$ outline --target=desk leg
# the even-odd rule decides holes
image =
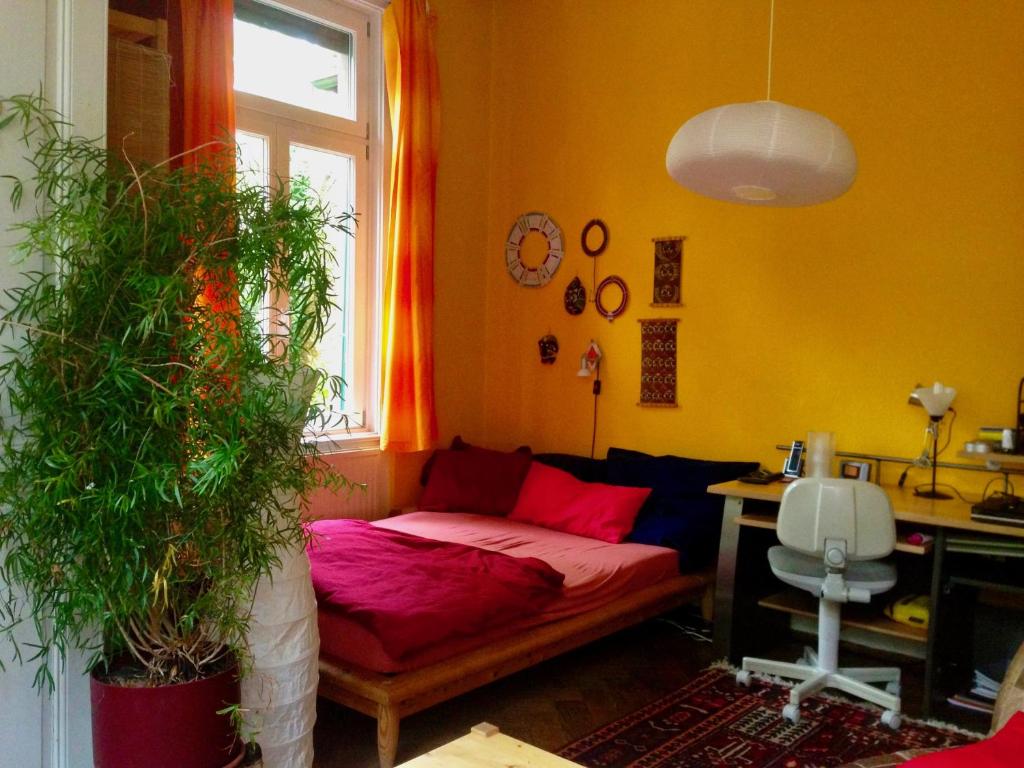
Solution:
[[[733,661],[732,656],[733,647],[732,632],[734,620],[737,553],[741,528],[735,521],[742,514],[743,498],[727,496],[724,503],[724,512],[720,540],[715,589],[713,644],[715,656],[719,658],[723,657]]]
[[[943,600],[943,572],[946,541],[945,528],[937,527],[935,534],[935,540],[933,544],[933,555],[930,600],[930,613],[926,651],[924,685],[922,708],[922,717],[927,718],[931,716],[937,676],[939,672],[940,661],[937,657],[939,626],[942,615],[941,609]]]

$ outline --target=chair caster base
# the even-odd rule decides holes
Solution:
[[[745,687],[749,687],[751,682],[751,672],[746,670],[742,670],[736,673],[736,682],[737,684]]]
[[[887,710],[882,713],[881,718],[882,724],[895,731],[899,729],[901,724],[901,717],[899,713],[892,710]]]
[[[897,681],[886,683],[885,688],[886,692],[896,696],[900,696],[901,692],[901,684]]]
[[[800,710],[798,705],[788,704],[783,707],[782,714],[783,718],[795,725],[800,723]]]

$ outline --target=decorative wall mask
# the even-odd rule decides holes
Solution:
[[[593,219],[584,226],[581,235],[581,246],[584,253],[588,256],[595,257],[603,253],[608,244],[609,238],[608,228],[602,220],[598,219]],[[596,235],[591,241],[591,234],[596,228],[600,235],[600,241],[593,245],[591,243],[597,241]]]
[[[586,303],[586,290],[577,275],[568,285],[565,291],[564,300],[565,309],[569,315],[579,315],[584,311]]]
[[[676,379],[677,363],[676,344],[678,319],[641,319],[641,361],[640,406],[651,406],[676,407]]]
[[[557,338],[551,334],[547,334],[538,341],[539,350],[542,364],[553,364],[556,360],[559,349]]]
[[[611,322],[625,311],[628,304],[629,294],[627,286],[621,277],[615,275],[611,275],[602,280],[595,293],[595,304],[597,309],[600,314]],[[612,308],[606,306],[603,299],[603,295],[606,289],[613,286],[616,287],[621,291],[621,298],[619,304]]]
[[[505,249],[506,265],[510,274],[520,285],[530,287],[539,287],[548,283],[556,272],[564,255],[562,231],[554,220],[544,213],[532,212],[518,216],[507,237]],[[541,264],[535,267],[527,266],[521,258],[521,245],[531,231],[540,233],[547,240],[547,253]]]
[[[652,239],[655,245],[654,256],[653,289],[653,298],[651,306],[682,306],[681,287],[683,244],[685,237],[678,237],[656,238]]]

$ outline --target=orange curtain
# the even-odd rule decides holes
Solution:
[[[186,165],[211,163],[229,173],[234,173],[235,102],[233,80],[233,0],[171,0],[170,15],[177,15],[170,27],[177,30],[180,41],[175,41],[175,50],[180,52],[178,59],[181,81],[179,91],[181,114],[180,138]],[[239,310],[238,298],[234,289],[234,275],[227,269],[200,273],[196,276],[205,281],[200,304],[208,306],[223,328],[233,328],[233,318]]]
[[[384,14],[383,32],[387,88],[392,132],[390,203],[384,290],[382,385],[382,448],[398,451],[419,451],[431,448],[437,436],[434,389],[433,332],[433,279],[435,188],[440,128],[440,95],[433,33],[434,19],[429,13],[426,0],[393,0]]]
[[[235,129],[235,104],[233,82],[233,0],[177,0],[180,16],[182,82],[181,86],[183,149],[188,151],[211,142],[225,141],[233,144]],[[224,145],[216,144],[189,156],[192,163],[223,153]],[[231,157],[231,169],[235,165]]]

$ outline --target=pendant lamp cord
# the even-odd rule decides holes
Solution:
[[[766,100],[771,101],[771,93],[772,73],[774,18],[775,0],[771,0],[770,7],[770,22],[768,48],[768,65],[767,88],[767,93]]]

